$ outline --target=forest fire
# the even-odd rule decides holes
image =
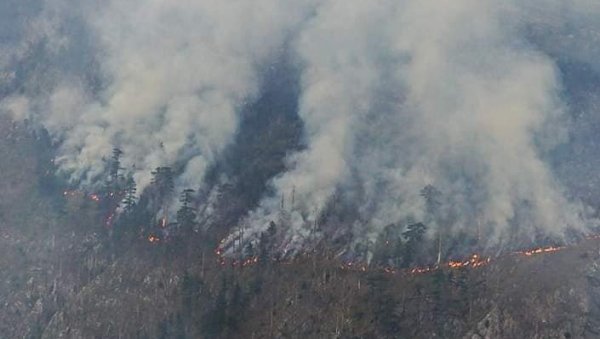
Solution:
[[[63,192],[63,196],[67,197],[71,197],[75,196],[79,194],[79,192],[74,190],[66,190],[64,191]]]
[[[242,261],[241,266],[244,267],[256,264],[258,261],[258,257],[254,256],[256,257],[251,257],[246,259]]]
[[[99,194],[95,193],[86,194],[85,192],[78,190],[67,190],[63,191],[63,196],[68,197],[75,197],[80,196],[86,197],[93,201],[98,203],[101,202],[101,198]]]
[[[363,263],[349,262],[341,266],[342,269],[347,270],[363,271],[363,272],[367,270],[367,265]]]
[[[115,216],[115,213],[114,212],[110,214],[106,219],[105,224],[107,227],[111,227],[112,225],[113,220]]]
[[[392,267],[386,267],[383,269],[385,273],[391,274],[395,274],[396,272],[396,270]]]
[[[149,242],[153,244],[158,243],[160,242],[160,238],[154,235],[149,235],[147,239],[148,239]]]
[[[447,263],[447,266],[452,269],[468,267],[476,268],[487,264],[492,260],[489,258],[482,258],[477,254],[473,254],[468,260],[464,261],[454,261],[452,260]]]
[[[231,266],[234,267],[238,266],[243,267],[251,266],[257,263],[259,259],[258,256],[253,256],[238,260],[234,260],[236,259],[230,261]],[[216,257],[217,255],[217,260],[220,266],[225,266],[227,263],[227,261],[223,254],[224,254],[224,250],[219,246],[214,250]]]
[[[417,267],[413,268],[408,272],[411,274],[422,274],[430,272],[436,269],[435,267],[426,266],[424,267]]]
[[[562,250],[566,247],[555,247],[551,246],[551,247],[540,248],[519,252],[517,252],[526,256],[530,256],[538,254],[555,252],[558,251]]]
[[[405,269],[401,269],[391,266],[386,267],[370,268],[368,264],[361,262],[356,262],[350,261],[338,266],[344,270],[367,272],[367,271],[378,270],[387,274],[395,274],[404,272],[406,274],[414,275],[430,273],[443,268],[454,269],[464,269],[469,268],[474,269],[482,267],[490,263],[491,257],[483,257],[479,254],[473,254],[469,257],[462,260],[451,260],[447,262],[436,265],[422,266]],[[546,254],[562,250],[566,247],[545,247],[517,252],[515,253],[529,256],[540,254]],[[230,262],[232,267],[238,266],[243,267],[249,266],[258,262],[258,257],[253,256],[242,260],[233,260]],[[223,248],[220,246],[215,249],[215,253],[221,266],[225,266],[228,261],[225,257]],[[285,261],[278,261],[279,263],[286,264],[292,263]]]
[[[366,272],[369,271],[379,271],[386,274],[404,274],[415,275],[431,273],[445,268],[453,270],[466,269],[475,269],[491,264],[492,258],[482,256],[476,252],[464,259],[456,259],[436,264],[406,268],[401,268],[393,266],[377,267],[370,266],[368,263],[359,261],[350,261],[342,262],[338,267],[343,270]],[[255,265],[258,261],[258,257],[252,256],[242,259],[238,259],[228,258],[224,244],[227,243],[227,239],[222,239],[214,251],[217,258],[217,263],[222,267],[229,265],[232,267],[245,267]],[[543,247],[515,252],[512,253],[527,256],[531,256],[539,254],[547,254],[559,251],[566,248],[565,246],[551,246],[549,247]],[[287,265],[293,263],[293,260],[282,260],[273,260],[280,264]],[[599,239],[600,235],[587,237],[586,239]],[[151,242],[157,242],[161,239],[156,238],[155,240],[148,240]]]

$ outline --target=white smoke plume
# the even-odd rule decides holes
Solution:
[[[504,1],[494,0],[414,0],[365,2],[356,0],[252,1],[203,1],[129,0],[78,3],[65,0],[43,2],[12,43],[3,44],[0,65],[9,68],[12,61],[29,58],[40,41],[52,41],[46,48],[57,60],[81,50],[93,55],[76,70],[58,61],[41,76],[31,76],[25,91],[11,91],[0,103],[4,110],[40,121],[60,143],[60,169],[85,184],[93,184],[104,170],[103,159],[115,145],[124,151],[123,166],[135,169],[135,179],[142,188],[149,183],[149,172],[156,167],[176,163],[185,169],[178,179],[181,186],[200,186],[206,171],[235,136],[243,106],[260,96],[262,71],[284,51],[298,60],[301,79],[298,116],[303,120],[305,148],[287,157],[287,169],[269,183],[274,190],[242,222],[246,239],[254,240],[275,221],[284,235],[283,250],[300,250],[312,237],[349,233],[356,243],[372,243],[387,225],[424,221],[432,233],[482,232],[486,246],[504,245],[519,237],[562,236],[569,230],[584,231],[590,223],[588,206],[574,198],[555,171],[556,149],[571,144],[578,125],[572,123],[573,107],[568,98],[578,84],[566,83],[560,67],[567,62],[587,65],[590,73],[599,74],[600,6],[595,0]],[[441,194],[436,211],[429,210],[421,191],[430,184]],[[339,218],[320,224],[325,214],[346,212],[331,206],[341,202],[352,211],[353,218]],[[589,93],[577,93],[587,99],[586,115],[597,116],[598,100]],[[84,39],[64,28],[73,20],[85,29]],[[9,70],[3,78],[15,78]]]
[[[103,1],[86,7],[79,18],[90,32],[88,38],[95,39],[98,69],[106,83],[98,93],[91,93],[76,79],[63,79],[44,95],[25,99],[43,101],[37,113],[40,120],[61,143],[60,157],[56,160],[63,171],[86,184],[93,184],[104,170],[103,157],[109,155],[114,146],[124,151],[123,164],[126,169],[135,168],[134,177],[142,189],[150,182],[150,171],[156,167],[179,163],[186,166],[181,180],[192,187],[200,185],[206,169],[229,142],[236,131],[239,111],[246,103],[256,97],[260,89],[260,69],[277,56],[285,41],[307,14],[311,2],[294,5],[268,0],[251,2],[237,1],[128,1]],[[50,1],[38,20],[46,20],[55,4]],[[13,97],[6,101],[10,107],[26,100]],[[56,41],[62,39],[52,34],[48,40]],[[60,10],[70,13],[64,5]]]
[[[544,36],[581,17],[581,13],[597,18],[600,12],[591,2],[543,4],[539,2],[523,7],[519,2],[462,1],[385,1],[372,4],[356,1],[328,1],[322,5],[295,45],[305,64],[300,113],[307,126],[308,149],[290,157],[290,170],[272,182],[278,194],[264,200],[258,210],[250,214],[247,222],[255,232],[263,232],[272,220],[286,228],[287,249],[294,248],[310,237],[314,225],[337,189],[354,197],[360,216],[352,225],[327,225],[351,230],[355,241],[372,243],[387,224],[427,220],[431,230],[445,233],[484,232],[486,245],[498,245],[522,236],[533,237],[540,234],[560,237],[568,230],[585,230],[587,212],[582,204],[566,199],[564,189],[554,176],[548,162],[548,151],[567,140],[568,107],[561,100],[563,89],[557,67],[552,57],[528,40],[530,30]],[[434,185],[444,196],[436,218],[429,216],[420,192],[427,185]],[[285,212],[279,211],[278,199],[293,192],[295,204]],[[592,52],[576,55],[593,64]],[[572,7],[572,12],[560,12],[563,6]]]

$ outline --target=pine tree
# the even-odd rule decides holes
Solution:
[[[186,189],[181,193],[180,200],[182,205],[177,214],[177,222],[180,228],[186,233],[192,232],[196,224],[196,219],[197,215],[196,210],[193,206],[193,196],[195,192],[193,189]]]
[[[109,172],[109,181],[115,184],[118,182],[119,178],[119,172],[122,168],[121,167],[120,160],[121,156],[123,153],[120,149],[115,147],[114,149],[113,147],[113,154],[111,160]]]
[[[276,227],[275,223],[271,220],[269,227],[266,231],[261,233],[259,241],[259,250],[258,248],[259,262],[262,264],[266,264],[271,258],[271,248],[274,243],[274,239],[276,232]]]
[[[153,175],[151,183],[153,187],[152,188],[152,197],[154,203],[154,207],[158,209],[162,209],[164,214],[163,218],[166,218],[168,214],[166,210],[171,200],[172,195],[174,190],[174,176],[172,171],[170,167],[159,167],[150,173]]]
[[[158,167],[150,173],[153,175],[152,182],[151,182],[155,187],[162,198],[165,198],[171,195],[174,189],[174,178],[172,170],[170,167]]]
[[[137,190],[135,181],[133,177],[129,176],[126,182],[125,191],[125,196],[122,202],[123,204],[125,214],[129,215],[133,212],[136,205],[136,194]]]
[[[433,216],[438,213],[439,206],[441,205],[441,192],[437,188],[432,185],[426,185],[421,191],[421,195],[425,200],[426,204],[427,212]]]

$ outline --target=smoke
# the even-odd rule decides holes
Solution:
[[[29,71],[4,74],[2,108],[16,116],[33,118],[43,124],[60,145],[58,164],[76,182],[92,186],[106,169],[103,159],[116,146],[124,151],[123,166],[132,170],[141,189],[149,183],[150,171],[158,166],[177,165],[179,187],[201,187],[206,172],[234,138],[243,108],[260,97],[264,70],[284,53],[298,60],[301,77],[298,114],[304,124],[304,148],[287,156],[287,168],[270,182],[271,190],[242,222],[246,238],[253,241],[275,221],[283,235],[282,250],[299,250],[316,237],[349,235],[354,243],[372,243],[390,223],[402,228],[418,220],[428,224],[430,235],[483,234],[485,246],[509,245],[518,239],[542,236],[561,237],[571,230],[586,232],[591,211],[571,189],[582,172],[564,170],[585,159],[566,156],[579,143],[588,121],[597,121],[598,98],[592,94],[595,79],[584,86],[566,65],[584,65],[590,74],[599,74],[598,50],[600,5],[591,0],[563,1],[421,0],[364,2],[356,0],[320,0],[283,3],[276,1],[199,1],[129,0],[79,3],[68,1],[31,2],[8,43],[2,45],[0,63],[7,70],[18,66]],[[421,193],[428,184],[439,192],[434,205]]]
[[[560,2],[522,7],[517,2],[465,1],[423,1],[379,2],[375,5],[349,1],[328,1],[320,7],[316,16],[302,33],[295,46],[305,64],[300,113],[306,124],[307,150],[289,157],[289,171],[273,181],[277,194],[264,200],[259,208],[250,214],[247,222],[256,233],[264,231],[272,219],[286,229],[285,251],[295,249],[312,236],[317,223],[330,206],[336,192],[350,197],[358,216],[352,225],[330,222],[322,225],[323,235],[350,232],[355,242],[372,243],[388,224],[405,226],[412,221],[425,221],[430,227],[430,233],[456,234],[460,232],[485,234],[484,246],[504,245],[516,239],[543,236],[561,237],[569,230],[584,231],[588,212],[583,205],[566,197],[565,189],[554,175],[549,159],[555,147],[568,141],[569,111],[563,100],[564,90],[559,69],[551,53],[560,54],[556,44],[535,40],[537,34],[543,37],[578,19],[599,7],[583,1],[570,5]],[[443,195],[436,211],[428,211],[421,192],[426,185],[432,185]],[[285,211],[279,211],[279,196],[288,196],[295,191],[294,205]],[[590,48],[572,56],[593,64]],[[563,6],[573,6],[572,11],[560,12]],[[565,58],[577,52],[568,50]],[[574,32],[566,28],[563,36]]]
[[[260,93],[260,69],[277,56],[285,41],[307,14],[310,4],[286,5],[269,0],[250,3],[239,1],[218,2],[210,1],[129,1],[101,2],[86,6],[77,17],[88,31],[85,38],[93,40],[95,68],[68,78],[61,77],[44,93],[30,97],[12,97],[6,100],[9,109],[21,102],[20,107],[40,106],[38,110],[29,114],[38,115],[40,120],[60,142],[58,163],[62,171],[69,174],[73,180],[89,185],[94,183],[104,171],[105,163],[103,159],[116,146],[124,152],[123,166],[128,169],[135,168],[134,177],[142,189],[150,182],[150,171],[159,166],[174,164],[182,167],[181,185],[199,186],[207,169],[236,133],[239,110]],[[99,91],[86,86],[83,80],[90,73],[97,73],[101,83]],[[49,2],[37,21],[46,21],[55,3]],[[59,37],[46,35],[49,41],[69,40],[75,33],[69,31]],[[63,6],[62,10],[66,13],[72,12]],[[26,105],[27,100],[38,103]]]

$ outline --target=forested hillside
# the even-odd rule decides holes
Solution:
[[[326,247],[292,258],[279,258],[267,245],[274,233],[267,233],[251,260],[237,261],[217,256],[218,238],[204,233],[178,228],[171,238],[154,241],[145,233],[117,231],[116,227],[133,227],[136,223],[123,219],[115,224],[107,223],[106,209],[113,207],[94,194],[72,191],[53,174],[52,149],[46,136],[3,117],[1,145],[2,156],[1,225],[2,277],[0,319],[2,337],[51,338],[216,338],[222,337],[349,338],[387,337],[392,338],[499,338],[527,337],[536,338],[593,338],[599,331],[597,301],[599,297],[598,241],[592,238],[574,246],[547,253],[511,254],[485,261],[480,265],[446,265],[426,271],[344,261]]]

